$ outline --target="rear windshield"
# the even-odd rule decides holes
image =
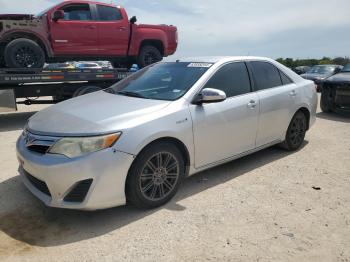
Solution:
[[[160,63],[149,66],[133,74],[127,78],[107,89],[105,91],[113,94],[137,97],[141,98],[150,99],[174,101],[183,96],[212,65],[209,63],[196,63],[175,62],[171,63]]]

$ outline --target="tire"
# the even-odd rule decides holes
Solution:
[[[180,151],[174,144],[162,142],[150,145],[139,154],[132,165],[129,171],[126,183],[126,191],[127,201],[133,205],[140,208],[156,208],[168,202],[176,193],[180,185],[185,173],[185,169],[184,160]]]
[[[320,105],[322,112],[329,113],[333,111],[332,98],[331,94],[331,90],[328,88],[323,88],[321,95]]]
[[[76,97],[84,95],[95,92],[102,90],[100,87],[94,86],[85,86],[87,87],[82,87],[78,89],[74,92],[73,97]]]
[[[5,51],[4,57],[7,66],[11,68],[43,68],[45,61],[45,54],[42,48],[35,42],[31,40],[23,38],[19,38],[12,41],[6,46]]]
[[[307,119],[304,113],[300,111],[298,111],[293,117],[289,125],[286,135],[285,140],[280,146],[285,149],[289,151],[294,151],[300,148],[304,141],[305,136],[307,128]]]
[[[139,55],[137,59],[137,63],[139,67],[139,68],[143,68],[154,63],[161,61],[163,58],[162,54],[161,53],[156,47],[147,45],[148,46],[143,46],[140,51]]]

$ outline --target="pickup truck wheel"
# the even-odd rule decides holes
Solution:
[[[322,112],[328,113],[332,112],[332,101],[331,90],[328,88],[323,88],[321,95],[320,105]]]
[[[11,68],[43,68],[45,61],[45,54],[41,47],[35,42],[31,40],[23,38],[19,38],[12,41],[6,46],[4,55],[7,66]]]
[[[140,53],[137,60],[137,65],[138,63],[139,68],[143,68],[147,66],[160,61],[163,59],[162,55],[158,49],[156,47],[152,46],[143,46],[140,51]]]

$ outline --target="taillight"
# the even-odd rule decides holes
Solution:
[[[176,31],[175,36],[175,42],[178,43],[178,31]]]

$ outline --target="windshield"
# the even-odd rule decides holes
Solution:
[[[334,72],[336,67],[332,66],[314,66],[306,73],[313,74],[323,74],[332,73]]]
[[[175,62],[173,63],[160,63],[149,66],[133,74],[127,78],[107,89],[104,91],[111,93],[148,99],[165,100],[172,101],[176,100],[184,95],[208,69],[213,64],[203,63],[195,63]]]
[[[34,16],[39,17],[40,17],[44,15],[50,10],[58,4],[54,4],[56,5],[53,5],[47,8]]]
[[[345,65],[341,71],[342,72],[350,72],[350,64],[346,64],[348,65]]]

